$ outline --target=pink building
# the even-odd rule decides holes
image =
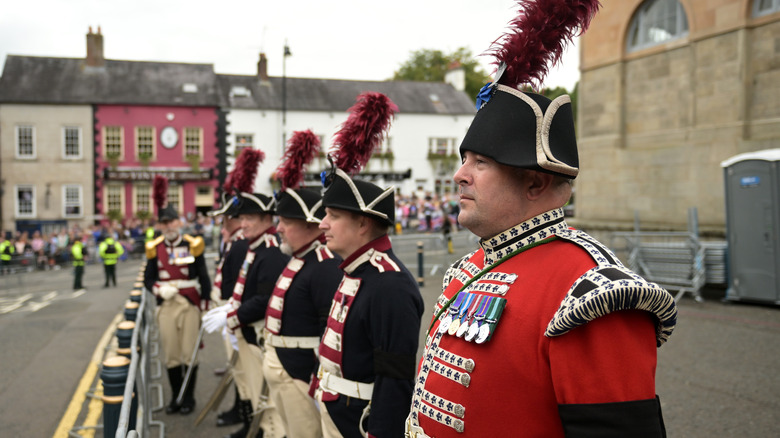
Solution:
[[[143,219],[157,216],[152,200],[152,179],[159,174],[167,177],[169,181],[168,201],[177,208],[182,216],[193,218],[197,211],[204,213],[213,207],[217,185],[217,107],[126,105],[95,105],[95,202],[97,213],[107,219],[120,219],[135,217]]]

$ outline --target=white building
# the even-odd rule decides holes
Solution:
[[[460,161],[458,147],[476,112],[472,99],[462,91],[462,79],[458,81],[456,69],[453,82],[460,82],[458,87],[445,83],[394,81],[377,82],[304,78],[267,77],[266,57],[261,53],[257,76],[217,75],[224,98],[223,107],[228,113],[228,134],[227,161],[229,170],[242,147],[253,147],[261,150],[267,155],[259,170],[255,186],[256,191],[270,193],[275,187],[272,178],[284,152],[284,144],[294,131],[309,129],[321,138],[323,152],[332,146],[333,137],[348,116],[348,111],[360,93],[371,91],[385,93],[399,108],[381,150],[376,152],[361,175],[383,186],[393,185],[404,195],[432,193],[445,194],[455,191],[452,176]],[[320,172],[329,165],[324,155],[311,164],[307,170],[306,185],[318,185]]]

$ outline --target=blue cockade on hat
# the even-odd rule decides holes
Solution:
[[[482,108],[490,99],[494,90],[493,82],[489,82],[481,88],[477,96],[476,101],[476,109],[478,110]]]

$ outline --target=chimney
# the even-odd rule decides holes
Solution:
[[[87,37],[87,50],[86,65],[92,67],[105,67],[105,61],[103,51],[103,38],[100,27],[98,25],[97,33],[93,35],[91,25]]]
[[[265,54],[261,52],[259,56],[259,60],[257,66],[257,73],[258,79],[262,82],[268,82],[269,80],[267,69],[267,58]]]
[[[448,70],[445,74],[444,82],[453,86],[456,90],[461,91],[465,91],[465,70],[462,66],[459,61],[452,61],[448,66]]]

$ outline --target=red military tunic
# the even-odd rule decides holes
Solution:
[[[430,437],[482,437],[491,436],[564,437],[564,428],[559,411],[561,406],[646,400],[655,398],[656,318],[646,311],[629,310],[583,318],[578,314],[571,319],[566,312],[576,306],[561,306],[573,285],[589,286],[581,276],[599,267],[612,269],[617,260],[595,241],[584,239],[585,234],[569,230],[559,209],[534,218],[482,243],[481,248],[451,268],[445,277],[445,290],[435,306],[435,315],[418,372],[406,436],[421,432]],[[488,335],[469,337],[468,330],[452,331],[453,326],[471,326],[479,315]],[[673,297],[653,284],[649,291],[663,297],[664,306],[673,306]],[[462,300],[457,297],[463,285],[482,271],[486,264],[495,267],[464,288]],[[493,324],[487,324],[490,303],[502,303],[503,311],[495,312]],[[565,236],[537,246],[532,246],[554,235]],[[519,248],[520,252],[495,266],[496,262]],[[645,284],[637,277],[629,281]],[[620,269],[618,278],[626,280]],[[447,309],[439,312],[453,298]]]

